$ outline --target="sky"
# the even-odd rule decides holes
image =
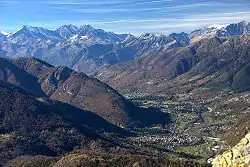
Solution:
[[[112,31],[118,33],[131,33],[137,35],[145,33],[165,34],[183,32],[190,32],[196,29],[212,24],[220,24],[235,23],[244,20],[250,20],[250,0],[0,0],[0,29],[9,32],[16,32],[22,25],[26,25],[44,27],[50,29],[55,29],[66,24],[72,24],[78,26],[86,24],[89,24],[96,28],[100,28],[108,31]]]

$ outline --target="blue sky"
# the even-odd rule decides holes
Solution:
[[[138,35],[143,33],[150,32],[158,34],[168,34],[174,32],[189,32],[195,29],[211,24],[220,24],[236,22],[244,20],[250,20],[250,0],[0,0],[0,29],[9,32],[14,32],[23,25],[39,26],[54,29],[66,24],[82,25],[89,24],[96,28],[100,28],[118,33],[130,33]]]

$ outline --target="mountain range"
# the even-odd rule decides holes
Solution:
[[[11,58],[15,58],[20,56],[24,57],[28,57],[32,56],[45,61],[53,65],[63,65],[79,72],[83,72],[88,75],[92,75],[98,71],[103,67],[135,59],[151,52],[163,51],[169,49],[183,47],[202,39],[215,36],[222,37],[227,37],[236,35],[247,34],[249,31],[249,26],[248,22],[244,21],[236,24],[220,25],[211,25],[198,30],[194,31],[189,34],[185,33],[174,33],[167,36],[163,35],[157,36],[151,33],[149,33],[139,36],[134,36],[131,34],[117,34],[110,32],[106,32],[100,29],[96,29],[89,25],[86,25],[78,27],[71,25],[65,25],[55,30],[49,30],[44,28],[38,27],[24,26],[16,32],[11,34],[5,33],[0,33],[0,56]]]
[[[103,68],[101,71],[96,74],[96,77],[105,82],[120,90],[127,90],[151,93],[162,92],[167,92],[173,88],[173,93],[179,90],[185,91],[194,89],[197,87],[209,87],[226,88],[238,91],[249,90],[249,75],[248,71],[249,65],[249,44],[250,40],[249,35],[239,35],[241,36],[225,37],[213,37],[209,39],[204,39],[187,47],[151,53],[134,60],[119,64]]]
[[[189,40],[188,35],[184,33],[178,34],[172,34],[168,36],[160,35],[162,36],[156,36],[153,34],[147,34],[136,37],[130,34],[117,34],[110,32],[106,32],[100,29],[96,29],[89,25],[78,27],[71,25],[65,25],[54,31],[38,27],[24,26],[16,32],[7,36],[2,34],[2,39],[0,43],[0,56],[11,58],[19,57],[19,55],[26,57],[32,56],[45,61],[53,65],[63,65],[80,72],[83,72],[87,74],[93,74],[102,67],[107,65],[111,65],[128,60],[130,60],[153,49],[158,49],[161,47],[171,47],[184,46],[189,44]]]

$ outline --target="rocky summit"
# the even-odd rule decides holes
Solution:
[[[250,166],[250,133],[248,133],[238,144],[228,151],[225,152],[221,155],[219,155],[212,161],[213,167],[233,167],[235,166],[246,167]]]

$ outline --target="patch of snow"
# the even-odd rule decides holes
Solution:
[[[77,41],[78,34],[75,35],[70,38],[71,40],[71,42],[73,42]]]
[[[231,24],[215,24],[207,26],[207,28],[211,28],[216,29],[216,30],[225,28]]]
[[[178,41],[174,40],[173,41],[168,43],[165,45],[164,46],[164,51],[168,50],[169,47],[177,42]]]
[[[13,34],[15,34],[23,30],[25,30],[24,33],[28,33],[34,36],[39,37],[45,37],[52,40],[58,40],[62,39],[58,36],[52,31],[45,28],[39,27],[35,27],[24,25],[26,26],[22,26],[18,31]]]
[[[77,34],[72,37],[70,38],[74,40],[78,37],[78,34]]]
[[[2,30],[1,29],[0,33],[8,37],[9,36],[12,34],[6,32]]]
[[[87,40],[88,38],[88,36],[81,36],[80,39],[83,40]]]

